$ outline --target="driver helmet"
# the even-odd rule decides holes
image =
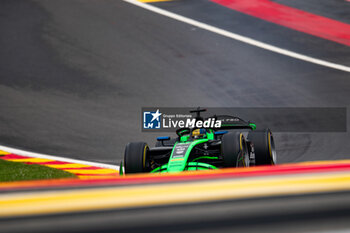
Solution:
[[[192,137],[196,139],[203,138],[207,137],[206,136],[206,130],[203,128],[199,129],[196,129],[192,131]]]

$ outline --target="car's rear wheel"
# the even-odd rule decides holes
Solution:
[[[227,167],[248,167],[249,165],[249,155],[245,138],[243,134],[239,132],[234,132],[223,135],[222,140],[221,149],[224,161],[224,166]]]
[[[126,145],[124,156],[124,162],[125,172],[126,174],[133,173],[141,173],[146,171],[147,161],[147,155],[149,148],[146,142],[132,142]]]
[[[266,130],[258,131],[253,131],[248,134],[248,139],[253,145],[255,157],[255,165],[272,165],[276,164],[276,152],[274,140],[272,133],[269,129],[264,129]]]

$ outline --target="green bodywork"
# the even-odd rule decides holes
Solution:
[[[190,155],[193,148],[198,145],[215,139],[215,135],[214,130],[208,129],[204,138],[198,139],[191,139],[190,135],[186,135],[185,130],[179,134],[184,134],[179,137],[179,142],[175,143],[170,156],[168,163],[154,169],[150,173],[173,173],[185,171],[200,170],[219,169],[211,164],[199,162],[204,159],[208,161],[209,160],[219,160],[219,156],[201,156],[194,158],[190,161]],[[178,157],[176,153],[177,147],[186,147],[186,152],[182,156]],[[256,126],[254,123],[248,122],[247,126],[252,130],[256,130]],[[221,126],[228,127],[238,127],[243,126],[238,124],[224,124]]]
[[[161,162],[157,162],[151,161],[150,164],[146,165],[147,158],[146,153],[143,153],[143,172],[147,171],[151,173],[174,173],[186,171],[200,170],[219,169],[223,163],[223,157],[219,151],[217,155],[208,153],[206,150],[207,145],[203,145],[205,151],[202,155],[195,150],[195,153],[191,153],[195,147],[197,151],[201,151],[201,148],[196,146],[202,144],[208,143],[211,147],[215,142],[221,140],[215,135],[222,135],[228,132],[226,131],[215,131],[219,129],[206,128],[206,133],[195,135],[192,132],[200,128],[183,128],[177,130],[176,133],[178,137],[172,149],[167,146],[165,156],[160,158]],[[235,123],[231,122],[227,123],[222,123],[220,130],[233,129],[244,129],[255,130],[257,126],[253,123],[248,121],[248,122],[236,117],[231,118],[235,118]],[[170,137],[160,137],[164,139],[156,139],[161,142],[161,145],[164,146],[164,140],[170,140]],[[190,112],[197,112],[197,118],[201,120],[199,112],[206,111],[199,108],[195,111]],[[124,174],[122,163],[120,166],[120,175]],[[169,161],[167,158],[170,151]],[[210,153],[215,153],[216,149]],[[236,123],[237,118],[239,123]],[[168,145],[172,147],[172,144]],[[217,167],[211,164],[217,165]],[[153,170],[150,171],[151,167]],[[154,168],[155,166],[159,167]]]
[[[213,130],[208,130],[205,137],[201,139],[190,140],[190,135],[181,136],[179,142],[175,143],[168,163],[151,171],[151,173],[171,173],[178,172],[195,170],[199,170],[218,169],[218,168],[210,164],[199,162],[202,159],[210,159],[217,160],[219,157],[211,156],[201,156],[196,158],[191,161],[189,161],[191,150],[196,146],[200,144],[208,142],[210,140],[214,140],[215,136]],[[181,148],[185,148],[185,153],[179,156],[175,153]]]

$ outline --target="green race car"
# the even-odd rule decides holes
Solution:
[[[276,153],[273,136],[269,129],[257,131],[254,123],[247,122],[237,117],[229,116],[215,116],[210,118],[221,121],[221,128],[181,128],[176,131],[177,138],[163,137],[158,137],[155,146],[151,148],[144,142],[134,142],[128,143],[125,149],[124,160],[124,164],[125,174],[136,173],[167,173],[199,170],[218,169],[228,167],[246,167],[260,165],[274,165],[276,162]],[[207,111],[199,108],[190,112],[197,114],[196,121],[204,121],[199,112]],[[120,173],[123,174],[123,166],[121,165]]]

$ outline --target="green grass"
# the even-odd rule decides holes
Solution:
[[[0,182],[14,181],[33,180],[51,179],[64,178],[70,178],[77,177],[73,174],[65,171],[44,166],[35,164],[26,164],[18,162],[5,161],[0,159]]]

